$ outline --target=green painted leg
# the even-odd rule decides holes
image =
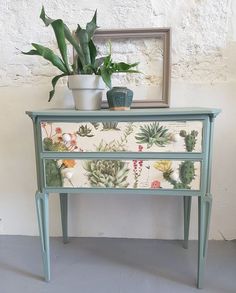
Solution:
[[[198,198],[198,220],[199,224],[198,229],[198,268],[197,283],[197,287],[199,288],[203,288],[204,276],[205,267],[206,259],[207,247],[209,228],[210,216],[211,212],[212,200],[212,196],[210,195],[206,195],[206,196]]]
[[[40,193],[41,192],[36,192],[36,205],[38,220],[39,231],[41,240],[41,244],[43,263],[44,273],[45,279],[46,281],[50,281],[50,260],[49,239],[49,222],[48,201],[48,194]]]
[[[63,237],[63,241],[64,243],[68,243],[68,194],[66,193],[60,193],[60,199],[61,215],[62,231]]]
[[[191,207],[192,197],[190,196],[185,196],[183,197],[184,209],[184,242],[183,246],[186,250],[188,247],[189,234],[190,220]]]

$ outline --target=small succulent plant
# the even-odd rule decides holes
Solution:
[[[96,187],[106,187],[115,188],[119,187],[121,188],[125,188],[128,186],[127,177],[129,170],[129,169],[126,162],[118,160],[89,160],[91,161],[86,161],[83,167],[87,172],[87,176],[91,186]]]
[[[128,171],[129,173],[128,163],[120,160],[89,160],[85,161],[84,168],[87,172],[87,175],[90,185],[94,187],[109,187],[114,188],[118,187],[125,188],[130,184],[127,181]],[[115,143],[115,141],[108,144],[102,141],[97,148],[97,152],[121,151],[120,146]]]
[[[184,130],[181,130],[180,132],[180,136],[183,137],[184,137],[186,150],[189,152],[192,152],[194,150],[197,140],[198,131],[192,130],[191,133],[186,134],[188,133]]]
[[[90,122],[96,130],[99,128],[100,123],[98,122]]]
[[[92,131],[93,130],[86,125],[82,125],[78,128],[80,129],[76,132],[79,136],[84,137],[91,137],[95,136],[91,133]]]
[[[100,152],[111,152],[124,151],[126,150],[124,144],[123,145],[120,141],[114,140],[108,143],[104,142],[104,140],[101,140],[101,141],[97,147],[97,151]]]
[[[130,123],[128,123],[128,124],[123,132],[123,134],[119,139],[115,139],[108,143],[106,142],[102,139],[97,147],[97,151],[100,152],[114,152],[123,151],[127,151],[127,147],[126,144],[128,141],[127,142],[127,137],[133,132],[134,126],[132,122]],[[114,125],[115,128],[118,125]]]
[[[140,126],[140,133],[138,133],[135,137],[138,143],[143,144],[147,144],[147,148],[151,148],[154,145],[163,147],[167,145],[171,140],[171,136],[169,132],[168,134],[168,129],[163,126],[160,126],[159,122],[152,122],[154,123],[143,125],[145,126]]]
[[[118,122],[102,122],[103,128],[102,130],[119,130],[121,129],[117,128],[118,124]]]

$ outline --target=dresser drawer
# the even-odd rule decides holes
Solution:
[[[122,188],[153,189],[157,188],[168,189],[178,189],[199,190],[200,188],[201,161],[181,160],[149,160],[135,159],[137,160],[92,159],[88,160],[84,159],[66,159],[45,159],[44,162],[45,183],[46,187],[98,188],[102,187],[113,188]]]
[[[203,142],[203,120],[191,120],[189,121],[152,121],[126,122],[122,121],[118,122],[107,121],[95,122],[81,122],[77,123],[73,122],[41,122],[41,135],[43,151],[66,152],[114,152],[118,151],[131,152],[193,152],[201,153]]]

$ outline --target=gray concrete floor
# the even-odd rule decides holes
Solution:
[[[76,292],[87,293],[143,293],[162,292],[173,293],[195,292],[236,293],[236,241],[209,241],[208,255],[205,279],[205,289],[199,291],[195,286],[197,266],[197,241],[190,241],[188,250],[183,249],[181,241],[129,239],[89,238],[71,238],[70,243],[63,245],[61,238],[51,238],[51,265],[52,279],[50,283],[44,282],[42,278],[42,267],[39,238],[23,236],[0,236],[0,293],[22,292],[27,293],[42,293],[46,292],[55,293],[65,292],[72,293]]]

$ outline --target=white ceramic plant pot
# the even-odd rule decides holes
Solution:
[[[97,110],[101,108],[102,98],[103,92],[105,88],[105,85],[103,81],[101,76],[95,75],[72,75],[68,76],[68,86],[72,91],[75,103],[75,108],[78,110]]]

